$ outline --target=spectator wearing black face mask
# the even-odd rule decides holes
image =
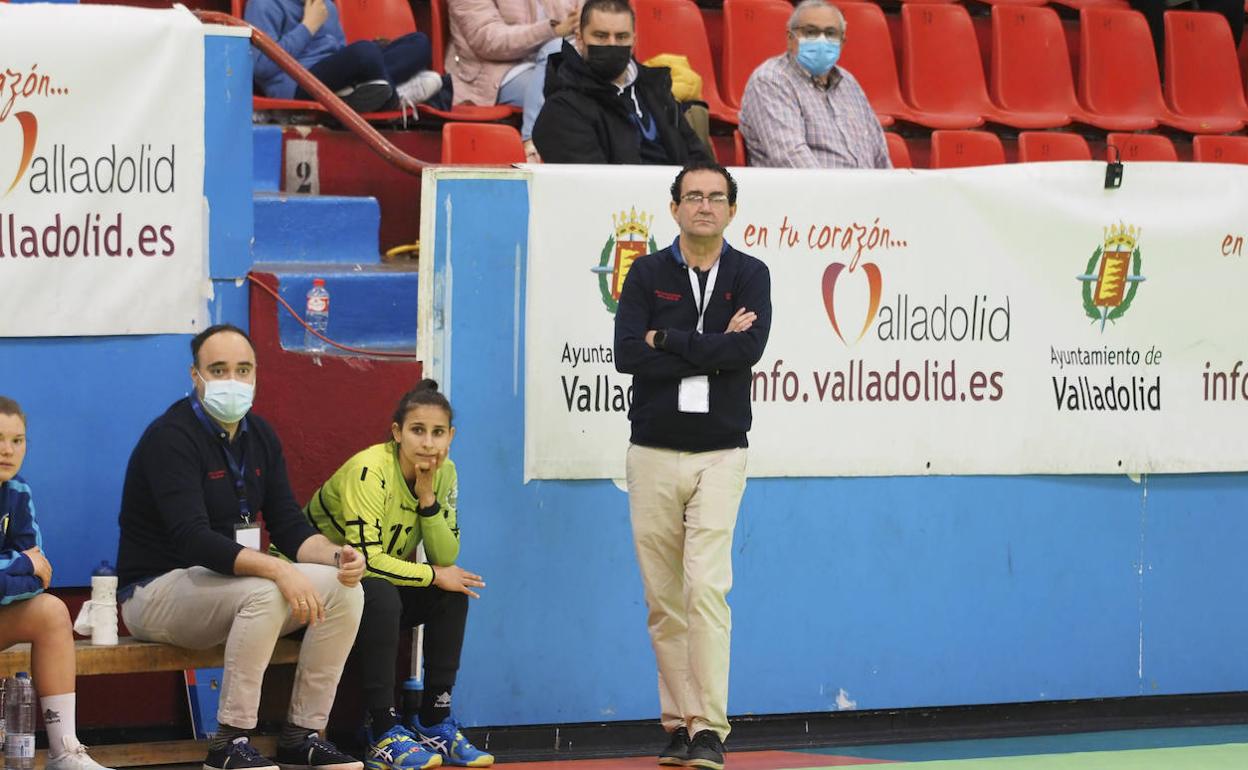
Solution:
[[[565,43],[561,52],[549,58],[545,91],[546,100],[534,126],[533,142],[545,163],[567,163],[684,165],[691,162],[713,160],[683,115],[671,92],[670,70],[641,66],[633,60],[635,18],[626,0],[589,0],[583,5],[575,47]]]

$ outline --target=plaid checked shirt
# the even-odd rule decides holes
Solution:
[[[767,60],[753,72],[747,84],[740,108],[740,126],[752,166],[810,168],[891,168],[883,131],[860,85],[849,72],[839,67],[834,68],[829,87],[824,89],[786,53]]]

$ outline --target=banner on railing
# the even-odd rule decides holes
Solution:
[[[763,260],[771,269],[774,318],[769,345],[754,370],[750,473],[755,476],[1188,472],[1248,470],[1248,257],[1248,168],[1207,164],[1127,164],[1123,188],[1105,191],[1103,163],[1021,164],[943,172],[738,170],[739,208],[726,236],[734,246]],[[620,287],[634,258],[671,242],[678,231],[668,209],[674,169],[542,167],[533,170],[526,317],[526,478],[622,478],[632,378],[614,371],[613,318]]]
[[[184,333],[201,329],[205,304],[205,234],[203,204],[204,128],[204,49],[201,25],[186,9],[160,10],[88,5],[0,5],[0,336],[43,336]]]

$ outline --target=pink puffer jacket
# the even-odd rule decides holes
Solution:
[[[447,0],[451,43],[447,46],[445,66],[453,81],[454,102],[493,106],[496,102],[500,83],[512,66],[531,55],[543,44],[556,37],[548,19],[560,21],[570,12],[579,7],[579,0]],[[539,17],[538,3],[545,9],[546,18]]]

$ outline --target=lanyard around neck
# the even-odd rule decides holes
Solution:
[[[698,313],[698,317],[696,329],[699,333],[703,333],[705,311],[713,294],[720,263],[718,258],[709,272],[705,290],[701,289],[696,269],[692,267],[687,267]]]
[[[219,444],[223,452],[235,491],[238,499],[240,515],[246,524],[251,524],[251,512],[246,495],[245,476],[246,462],[246,443],[242,445],[241,460],[235,458],[234,454],[230,451],[228,439],[224,440],[220,438],[221,431],[206,413],[202,405],[197,397],[191,397],[191,406],[198,420]]]

